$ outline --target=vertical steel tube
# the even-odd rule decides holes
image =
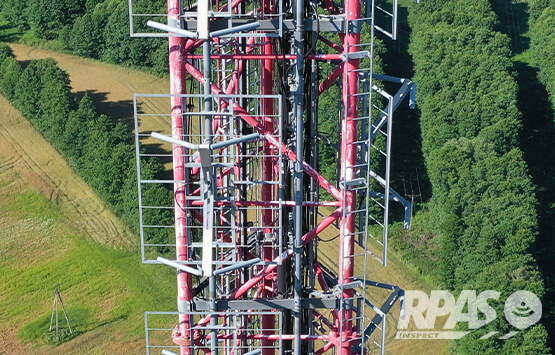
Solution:
[[[356,178],[355,167],[357,160],[357,146],[358,126],[357,122],[358,112],[358,99],[356,95],[359,90],[359,76],[357,71],[361,65],[358,59],[348,59],[344,66],[343,83],[343,100],[345,116],[342,121],[341,134],[341,153],[342,157],[341,180],[345,182]],[[345,190],[342,203],[343,214],[340,224],[340,256],[339,285],[350,282],[354,272],[354,256],[355,215],[350,212],[356,210],[356,192]],[[348,340],[355,330],[352,323],[353,313],[352,307],[346,308],[346,304],[343,304],[339,319],[342,342],[338,354],[347,355],[352,353],[352,347]],[[357,52],[360,41],[360,34],[353,31],[357,26],[351,26],[349,22],[347,26],[348,30],[344,40],[344,55],[348,58],[349,53]],[[347,20],[352,21],[361,18],[361,0],[346,0],[346,10]],[[354,293],[352,289],[343,290],[343,299],[347,301],[353,298]]]
[[[172,137],[176,139],[182,139],[184,133],[183,114],[184,110],[183,99],[177,95],[185,94],[186,88],[185,72],[183,65],[184,60],[185,38],[179,37],[169,37],[169,67],[171,102]],[[185,164],[184,158],[185,154],[185,148],[178,145],[173,145],[173,179],[178,182],[174,183],[175,203],[174,213],[175,221],[176,251],[176,260],[183,261],[189,261],[189,243],[187,213],[179,206],[186,206],[186,196],[187,192]],[[188,305],[192,298],[192,275],[182,271],[178,271],[177,279],[178,293],[178,311],[185,312],[190,310]],[[179,323],[180,351],[181,355],[192,355],[192,338],[191,333],[192,319],[190,315],[179,314]],[[181,0],[168,0],[168,24],[175,27],[180,27],[180,16],[183,8]]]
[[[315,59],[311,61],[310,98],[310,130],[309,134],[310,150],[310,165],[316,168],[319,166],[318,158],[318,141],[316,140],[318,123],[318,71],[318,65]],[[316,285],[315,262],[317,258],[316,247],[316,243],[313,241],[308,244],[308,287],[314,290]],[[309,229],[313,229],[317,223],[317,207],[311,207],[308,213]],[[310,191],[310,201],[318,201],[318,184],[311,178],[309,187]],[[307,322],[309,325],[309,335],[314,335],[314,328],[312,325],[314,318],[313,312],[309,312]],[[309,341],[307,345],[307,353],[312,354],[314,350],[314,341]],[[313,41],[317,40],[315,37]]]
[[[245,261],[248,259],[248,228],[247,230],[248,216],[247,209],[241,209],[241,217],[242,232],[240,245],[241,247],[242,260]],[[248,94],[248,90],[247,78],[249,69],[247,61],[237,61],[240,74],[238,78],[239,82],[237,93],[244,94]],[[239,180],[244,180],[247,175],[247,160],[241,157],[240,160],[240,173]],[[247,282],[250,274],[248,268],[244,268],[240,278],[240,284],[237,284],[237,288]],[[239,186],[240,200],[247,201],[247,185],[244,184]],[[239,344],[238,355],[249,350],[246,347],[248,343],[246,339],[240,339]],[[245,136],[248,132],[246,123],[242,120],[239,119],[240,133]],[[243,37],[241,40],[241,53],[247,53],[247,40]],[[242,329],[246,329],[248,322],[248,318],[246,315],[242,317],[241,324]],[[241,145],[241,155],[245,155],[247,150],[247,142],[243,142]],[[239,6],[239,13],[244,14],[246,7],[243,1]],[[245,97],[240,102],[243,107],[247,107],[247,101]]]
[[[275,216],[274,210],[271,206],[262,209],[262,224],[264,227],[263,260],[270,263],[274,258],[271,240],[273,229],[268,227],[273,224]],[[270,59],[262,60],[261,77],[261,91],[262,95],[272,95],[274,92],[274,79],[275,81],[274,61]],[[274,162],[272,156],[272,147],[268,141],[264,140],[263,145],[262,180],[267,182],[274,180]],[[274,100],[270,98],[261,98],[262,105],[263,125],[269,132],[273,133],[275,129],[274,124]],[[270,335],[274,334],[275,324],[275,317],[271,315],[262,315],[262,335]],[[263,184],[261,193],[262,195],[262,201],[275,201],[275,189],[273,184]],[[263,279],[264,286],[262,289],[262,297],[266,298],[275,296],[271,290],[274,288],[272,279]],[[262,48],[262,54],[266,55],[270,55],[274,54],[273,44],[270,37],[263,37],[261,42],[265,43]],[[275,353],[272,347],[273,341],[266,339],[262,339],[262,355],[271,355]],[[272,5],[271,0],[263,0],[263,14],[271,14]]]
[[[383,251],[383,265],[387,267],[388,236],[389,214],[390,197],[390,183],[391,161],[392,137],[393,114],[394,110],[393,105],[393,98],[390,97],[388,107],[387,129],[386,152],[385,182],[384,214]]]
[[[297,57],[295,67],[295,73],[296,87],[293,93],[293,104],[294,116],[296,127],[296,158],[294,168],[294,198],[295,202],[294,215],[294,260],[295,264],[294,281],[294,355],[301,355],[302,347],[301,339],[302,325],[302,317],[301,306],[303,275],[302,268],[303,245],[302,240],[303,231],[302,227],[303,213],[303,175],[304,129],[304,24],[305,3],[304,0],[296,0],[294,6],[294,16],[295,26],[293,50]]]
[[[211,52],[211,43],[210,39],[206,39],[203,44],[204,98],[204,144],[212,145],[212,124],[213,118],[212,114],[213,108],[211,89],[212,82],[211,78],[212,74],[212,64],[210,56]],[[211,315],[210,323],[211,327],[211,355],[217,355],[217,347],[218,343],[217,332],[218,318],[216,304],[216,276],[210,274],[209,281],[210,311]],[[214,225],[213,221],[214,211],[214,203],[215,187],[216,181],[213,180],[213,173],[210,166],[209,179],[210,183],[205,188],[203,213],[204,221],[204,226],[208,225],[212,231],[212,241],[214,237]],[[215,260],[215,251],[212,247],[212,260]]]
[[[55,328],[56,334],[56,340],[59,341],[59,327],[58,312],[58,308],[57,303],[58,295],[56,292],[55,298],[56,302],[56,306],[55,310],[56,316],[55,314],[56,318]]]

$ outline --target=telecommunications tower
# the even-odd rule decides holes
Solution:
[[[410,80],[373,73],[374,32],[397,39],[397,0],[196,0],[167,0],[167,13],[148,13],[138,0],[130,0],[131,36],[169,38],[170,94],[135,94],[135,127],[138,161],[142,252],[143,262],[163,264],[177,268],[177,312],[146,312],[147,354],[273,354],[365,354],[384,351],[387,313],[404,294],[400,287],[372,280],[371,257],[387,264],[387,234],[390,202],[402,204],[407,228],[410,221],[411,204],[390,187],[390,165],[393,113],[403,100],[413,107],[415,87]],[[319,149],[323,143],[337,148],[337,177],[327,178],[321,173]],[[148,186],[162,184],[173,191],[173,199],[167,205],[153,205]],[[145,173],[153,158],[163,162],[172,175],[158,180]],[[333,86],[336,90],[337,112],[322,112],[318,104]],[[335,123],[337,140],[322,135],[321,124],[324,118]],[[331,233],[331,240],[323,253],[321,239]],[[169,221],[154,218],[162,211],[170,213]],[[379,302],[376,294],[387,295]]]

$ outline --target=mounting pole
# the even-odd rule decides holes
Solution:
[[[295,270],[294,275],[294,307],[293,311],[294,319],[294,355],[301,355],[302,347],[301,339],[302,327],[302,321],[301,302],[303,294],[303,267],[302,263],[303,249],[302,237],[303,235],[303,210],[302,203],[304,198],[303,193],[303,176],[304,138],[304,37],[305,4],[304,0],[296,0],[293,8],[294,14],[295,27],[293,49],[294,53],[297,57],[295,64],[295,76],[292,90],[293,96],[293,112],[296,130],[296,160],[294,163],[294,198],[295,202],[294,213],[294,242],[293,240]]]
[[[64,314],[65,319],[67,323],[70,334],[73,334],[73,330],[71,326],[68,314],[62,299],[60,289],[59,283],[56,287],[54,294],[54,300],[49,331],[52,331],[55,316],[55,324],[56,338],[59,342],[60,338],[59,330],[58,307],[58,301],[62,307]]]
[[[211,334],[210,345],[211,355],[217,355],[218,341],[217,331],[218,319],[216,302],[217,292],[216,277],[212,271],[212,262],[215,258],[215,251],[213,247],[214,239],[214,200],[216,191],[211,159],[209,148],[212,143],[212,123],[213,119],[212,90],[212,60],[210,56],[212,47],[209,29],[209,23],[211,0],[200,0],[198,3],[198,29],[199,37],[203,42],[203,64],[204,86],[204,111],[202,114],[204,118],[203,138],[203,143],[199,146],[201,154],[201,164],[203,168],[200,173],[203,175],[201,187],[204,202],[203,209],[203,264],[204,276],[209,277],[210,319]]]
[[[176,249],[176,260],[188,262],[190,258],[189,244],[190,240],[188,227],[189,223],[187,213],[179,206],[187,206],[186,197],[189,193],[187,183],[187,173],[185,167],[185,148],[176,144],[172,145],[173,165],[174,193],[175,197],[174,206]],[[180,140],[186,132],[183,122],[184,104],[181,95],[186,93],[186,79],[184,69],[184,60],[183,53],[187,39],[177,36],[169,36],[169,64],[170,90],[172,138]],[[190,303],[193,297],[192,292],[193,279],[191,274],[180,270],[177,275],[178,300],[179,320],[178,328],[180,336],[178,336],[181,355],[193,355],[191,329],[193,320],[191,316],[183,313],[190,311]],[[168,27],[181,28],[181,20],[183,5],[182,0],[168,0]]]
[[[271,262],[275,257],[271,243],[272,238],[274,237],[270,227],[276,217],[274,208],[268,207],[262,210],[262,226],[264,226],[264,237],[262,249],[264,262]],[[276,63],[272,60],[262,60],[260,80],[261,78],[261,93],[264,95],[274,95],[274,90],[275,72],[274,67]],[[265,157],[262,160],[262,177],[264,181],[272,181],[275,175],[273,158],[271,156],[271,144],[267,141],[263,141],[263,153]],[[275,100],[271,98],[261,98],[263,121],[263,126],[270,132],[274,132],[275,129],[273,117]],[[276,332],[272,330],[275,326],[275,317],[270,315],[263,315],[262,322],[263,334],[269,336]],[[276,197],[274,185],[268,184],[261,185],[261,196],[264,201],[274,201]],[[266,55],[274,55],[274,46],[272,37],[262,37],[261,40],[264,44],[261,49],[262,53]],[[276,297],[272,280],[266,278],[262,292],[262,298]],[[273,355],[272,341],[263,339],[262,344],[262,355]],[[262,0],[263,13],[272,14],[272,0]]]
[[[354,21],[360,19],[362,14],[361,7],[361,0],[345,0],[345,8],[347,23],[347,32],[344,38],[344,51],[343,55],[345,59],[343,77],[343,105],[344,117],[341,128],[341,150],[342,154],[341,169],[341,180],[345,184],[342,203],[343,212],[340,224],[340,253],[338,283],[340,287],[353,281],[354,269],[355,237],[356,230],[355,213],[357,201],[356,192],[347,187],[347,182],[356,179],[357,147],[356,142],[358,138],[358,99],[360,58],[351,55],[359,51],[360,34]],[[353,323],[353,308],[347,304],[354,297],[354,290],[349,288],[341,288],[345,304],[341,304],[339,320],[339,326],[341,346],[337,354],[346,355],[352,354],[351,344],[348,340],[356,330]]]

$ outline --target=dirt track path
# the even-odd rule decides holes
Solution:
[[[119,248],[129,247],[134,244],[134,237],[130,231],[107,207],[94,191],[73,170],[63,158],[4,97],[0,95],[0,163],[3,167],[16,172],[24,181],[38,190],[57,204],[73,226],[101,244],[107,244]]]
[[[86,182],[78,176],[63,158],[4,97],[0,97],[0,159],[0,164],[8,166],[21,176],[23,180],[57,203],[71,224],[99,243],[110,245],[117,248],[128,248],[137,243],[136,238],[129,229],[110,210]],[[71,81],[75,91],[82,91],[101,83],[112,75],[106,65],[99,71],[94,69],[93,63],[73,57],[34,49],[30,47],[19,45],[12,45],[17,59],[21,61],[50,57],[59,57],[60,66],[80,79]],[[112,78],[98,88],[96,92],[105,92],[107,99],[119,101],[125,100],[121,88],[127,86],[126,92],[129,93],[135,83],[120,84]],[[130,105],[132,96],[126,95]]]
[[[35,59],[54,58],[58,63],[59,67],[68,72],[73,90],[77,95],[82,95],[86,92],[91,96],[99,113],[105,114],[114,119],[128,122],[133,119],[133,94],[158,93],[169,93],[169,83],[168,79],[156,77],[137,70],[109,64],[65,54],[59,53],[18,44],[10,44],[18,61],[27,61]],[[167,107],[162,107],[163,101],[143,99],[141,109],[146,112],[167,112]],[[165,128],[169,127],[169,122],[159,121],[159,125]]]
[[[8,142],[7,147],[0,154],[6,155],[7,164],[13,164],[18,173],[45,195],[57,202],[75,225],[97,241],[117,247],[128,247],[136,243],[136,238],[131,232],[105,205],[91,188],[79,177],[74,172],[60,155],[50,145],[3,97],[0,101],[0,136]],[[35,59],[54,58],[60,67],[69,74],[73,91],[81,97],[85,92],[92,98],[98,112],[107,115],[116,121],[133,122],[133,93],[167,93],[169,86],[168,80],[160,78],[135,70],[69,55],[17,44],[10,44],[18,61],[29,61]],[[141,109],[146,112],[162,112],[166,110],[161,101],[147,99],[142,100]],[[160,121],[155,123],[164,130],[169,128],[169,122]]]

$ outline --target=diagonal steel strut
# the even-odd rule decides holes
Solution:
[[[278,148],[293,162],[297,160],[297,154],[291,149],[284,144],[279,142],[263,125],[263,124],[251,115],[244,108],[234,101],[231,104],[229,99],[223,98],[219,98],[223,101],[233,105],[233,111],[256,130],[275,147]],[[335,198],[338,200],[342,199],[341,191],[311,166],[303,160],[302,164],[305,172],[310,176],[317,181],[319,185],[327,191]],[[185,69],[196,79],[202,84],[205,82],[203,74],[189,61],[185,60],[184,63]],[[216,84],[212,84],[211,87],[212,93],[216,95],[225,95],[222,89]]]

